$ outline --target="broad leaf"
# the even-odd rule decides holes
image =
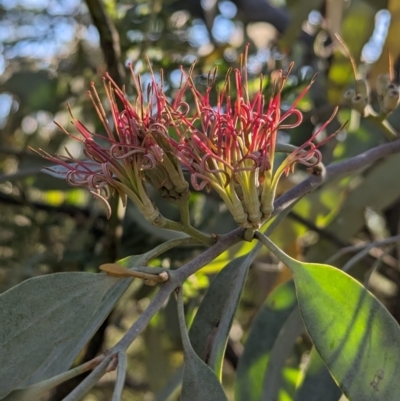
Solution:
[[[270,353],[263,383],[263,394],[262,401],[272,401],[281,400],[280,396],[283,392],[292,396],[295,392],[295,386],[293,386],[293,380],[288,383],[287,376],[287,370],[292,370],[292,375],[297,373],[296,378],[297,380],[300,371],[295,369],[286,368],[285,364],[292,352],[293,346],[298,336],[303,332],[304,328],[298,308],[295,308],[283,326],[278,336]]]
[[[182,388],[180,401],[227,401],[227,398],[222,387],[214,373],[209,366],[198,357],[190,342],[185,322],[183,302],[181,291],[178,295],[178,315],[184,353],[184,366]]]
[[[294,401],[318,401],[322,400],[327,401],[338,401],[342,394],[341,390],[339,389],[315,348],[313,348],[310,354],[310,359],[308,363],[305,379],[297,391]]]
[[[400,384],[398,380],[400,376],[400,357],[398,352],[400,348],[400,330],[398,324],[380,302],[358,282],[345,273],[328,265],[305,264],[294,270],[294,274],[301,313],[307,329],[316,348],[347,397],[355,401],[376,401],[396,399],[400,393]]]
[[[31,386],[33,384],[48,379],[69,369],[73,362],[109,314],[115,305],[132,281],[131,279],[124,279],[118,281],[115,285],[110,288],[103,297],[97,309],[85,325],[77,329],[77,335],[66,341],[61,344],[57,344],[53,351],[39,369],[22,384],[23,387]]]
[[[118,279],[103,274],[81,273],[57,273],[27,280],[5,292],[0,297],[0,399],[16,388],[44,363],[56,348],[70,342],[92,317],[98,308],[101,301],[108,290],[117,283]]]
[[[132,279],[117,280],[114,285],[105,293],[96,311],[80,329],[79,334],[69,340],[57,345],[47,359],[33,375],[27,380],[22,383],[22,387],[27,387],[44,380],[48,379],[69,369],[73,362],[87,343],[91,338],[109,314],[117,302],[131,283]],[[129,256],[117,262],[127,268],[147,264],[147,252],[146,254]]]
[[[211,368],[202,361],[192,349],[190,350],[186,349],[185,352],[182,391],[180,401],[227,401],[226,396],[217,378]]]
[[[355,279],[340,270],[328,265],[297,262],[264,237],[263,243],[292,270],[294,278],[300,310],[307,330],[319,354],[346,396],[352,401],[382,401],[398,399],[400,392],[400,354],[400,327],[383,305]]]
[[[214,278],[198,310],[190,330],[190,338],[193,348],[202,360],[205,361],[220,377],[222,366],[223,358],[228,338],[234,315],[236,311],[247,274],[249,266],[253,259],[253,254],[249,253],[232,261]]]
[[[237,371],[237,377],[235,391],[235,401],[257,401],[261,400],[263,392],[263,384],[267,368],[271,362],[275,363],[277,360],[271,361],[271,353],[278,338],[286,335],[283,329],[296,309],[297,304],[293,280],[279,286],[269,295],[264,305],[253,320],[243,353],[239,360]],[[300,335],[303,329],[303,325],[299,324],[295,332],[294,338]],[[279,369],[278,376],[279,381],[283,380],[281,368]],[[271,375],[273,370],[269,370]]]

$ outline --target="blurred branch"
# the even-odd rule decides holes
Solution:
[[[121,60],[121,49],[119,39],[119,35],[113,22],[107,13],[104,4],[102,0],[85,0],[94,24],[99,32],[100,40],[100,44],[107,66],[108,71],[116,83],[121,87],[125,76],[125,70]],[[118,228],[121,226],[118,212],[119,198],[116,196],[111,199],[110,204],[112,212],[109,222],[104,245],[104,262],[113,262],[118,259],[118,254],[119,240],[122,234],[122,229]]]
[[[11,182],[17,180],[23,179],[24,178],[35,175],[41,172],[42,168],[41,166],[39,167],[31,167],[19,170],[14,173],[8,174],[1,174],[0,177],[0,183],[6,182],[7,181]]]
[[[339,247],[346,247],[349,245],[348,242],[344,241],[340,238],[333,234],[327,230],[319,227],[309,220],[303,217],[297,213],[293,211],[291,211],[288,216],[293,220],[305,226],[309,229],[316,232],[317,233],[322,237],[323,237],[330,241]]]
[[[341,249],[329,259],[326,263],[332,263],[340,257],[349,253],[358,252],[352,259],[348,262],[349,266],[353,265],[355,262],[361,259],[371,253],[377,258],[379,258],[383,252],[376,248],[387,246],[400,241],[400,235],[390,237],[383,240],[376,241],[371,243],[365,243],[352,246],[348,246]],[[398,269],[397,263],[389,255],[390,261],[386,264],[390,264],[392,268]]]
[[[316,232],[316,233],[334,244],[341,249],[324,263],[331,264],[339,258],[351,252],[355,252],[366,247],[369,249],[365,262],[369,265],[373,266],[380,257],[385,268],[396,269],[398,270],[396,262],[390,255],[386,255],[381,259],[381,253],[376,247],[386,245],[387,240],[390,244],[395,237],[391,237],[382,241],[378,241],[373,243],[368,243],[360,245],[351,245],[351,243],[343,240],[325,229],[318,227],[312,222],[293,211],[288,214],[289,218],[305,226],[309,229]],[[371,244],[373,247],[369,248]]]
[[[400,139],[386,144],[375,147],[347,160],[327,166],[326,170],[323,174],[324,178],[321,183],[321,176],[313,175],[285,193],[276,200],[274,204],[275,208],[274,215],[279,213],[293,203],[308,193],[313,191],[324,182],[338,178],[350,173],[354,173],[358,170],[371,164],[378,160],[396,153],[400,153]]]
[[[29,204],[29,206],[38,210],[42,210],[51,213],[62,213],[67,215],[71,217],[82,216],[88,217],[94,213],[88,208],[82,208],[72,205],[63,204],[61,205],[55,206],[39,202],[31,201],[28,202],[25,200],[0,192],[0,203],[3,204],[22,206]],[[105,220],[107,215],[99,213],[98,218]]]
[[[286,8],[273,6],[268,0],[232,0],[238,9],[240,14],[238,18],[246,24],[254,22],[265,22],[270,24],[275,27],[277,31],[281,34],[285,32],[291,23],[292,19]],[[183,0],[176,0],[171,8],[174,10],[183,9],[187,10],[194,16],[203,19],[209,29],[214,16],[214,11],[212,10],[207,11],[203,8],[200,0],[187,1]],[[313,37],[304,31],[301,32],[298,38],[311,47],[313,43]]]
[[[125,72],[124,66],[121,62],[121,50],[118,32],[112,20],[106,11],[105,6],[102,0],[85,0],[94,24],[99,32],[100,40],[100,44],[107,66],[108,72],[119,86],[122,86],[124,82]],[[104,262],[113,262],[118,259],[118,253],[119,241],[122,235],[121,223],[118,211],[119,197],[116,196],[111,199],[110,204],[112,212],[109,222],[104,245]]]
[[[85,0],[90,13],[93,23],[96,27],[99,33],[100,39],[100,45],[103,52],[108,71],[111,76],[120,87],[123,83],[123,80],[125,76],[125,70],[124,66],[121,62],[121,50],[120,46],[119,35],[113,22],[107,13],[103,1],[99,0]]]

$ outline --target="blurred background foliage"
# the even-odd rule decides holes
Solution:
[[[131,61],[145,84],[149,79],[144,56],[149,58],[156,75],[163,68],[165,90],[172,96],[180,81],[180,66],[187,68],[196,60],[196,83],[205,89],[208,71],[218,65],[217,81],[222,81],[228,68],[236,63],[246,43],[250,44],[248,66],[251,86],[262,72],[268,79],[277,68],[287,68],[291,61],[296,62],[283,98],[289,105],[315,72],[319,72],[318,79],[299,106],[304,113],[304,123],[289,134],[280,132],[280,141],[301,144],[332,112],[336,104],[341,105],[340,112],[327,131],[332,132],[345,120],[351,119],[346,129],[322,149],[325,164],[350,157],[386,141],[382,128],[347,108],[342,99],[345,91],[354,86],[354,76],[348,56],[335,45],[334,33],[339,32],[357,63],[359,76],[367,78],[373,91],[377,75],[390,71],[388,53],[392,56],[395,81],[398,85],[400,0],[231,0],[137,0],[0,0],[0,292],[30,277],[59,271],[97,271],[100,264],[129,255],[142,253],[171,237],[172,233],[149,226],[131,204],[123,211],[115,202],[113,219],[107,221],[103,206],[83,190],[69,187],[65,182],[39,172],[46,163],[28,148],[44,148],[50,153],[63,153],[65,145],[75,156],[80,154],[80,148],[57,128],[53,120],[70,129],[66,103],[70,104],[73,114],[94,131],[102,131],[86,92],[93,81],[103,97],[101,77],[107,71],[132,94],[126,64]],[[399,234],[400,210],[399,155],[394,155],[350,176],[330,183],[301,200],[273,235],[273,239],[292,257],[317,262],[325,261],[344,247],[381,240]],[[124,396],[126,400],[166,400],[169,389],[178,381],[182,355],[175,307],[170,301],[129,350],[128,374]],[[290,272],[267,253],[260,253],[250,272],[231,331],[224,366],[224,384],[232,400],[237,365],[254,316],[272,290],[290,278]],[[360,261],[351,265],[350,273],[366,284],[385,304],[399,322],[400,316],[400,272],[398,260],[399,246],[382,248],[375,247]],[[153,295],[154,289],[135,282],[80,356],[79,361],[89,359],[115,342],[146,306]],[[192,217],[197,227],[208,232],[226,233],[235,226],[229,214],[213,193],[192,194]],[[229,260],[247,252],[253,245],[246,243],[225,254],[186,282],[185,294],[189,315],[194,315],[211,279]],[[309,357],[311,345],[306,335],[301,332],[288,358],[285,376],[289,390],[280,395],[280,400],[289,400]],[[172,251],[153,263],[177,268],[201,249],[187,248]],[[109,400],[115,375],[109,372],[85,400]],[[281,183],[280,193],[292,187],[308,174],[300,168]],[[60,386],[48,399],[59,400],[83,378],[79,377]],[[177,210],[156,200],[164,215],[177,216]],[[400,110],[388,117],[396,132],[400,127]],[[355,253],[342,253],[334,265],[343,266]],[[371,102],[373,107],[377,100],[372,91]]]

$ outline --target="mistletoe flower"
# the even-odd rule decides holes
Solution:
[[[278,130],[297,127],[302,121],[302,114],[297,108],[298,103],[306,94],[313,81],[303,90],[287,111],[282,112],[281,94],[292,67],[285,73],[279,71],[271,98],[266,102],[262,92],[264,79],[260,77],[260,89],[250,96],[247,81],[247,51],[241,59],[240,68],[228,72],[223,87],[216,94],[216,102],[212,102],[215,73],[209,75],[207,88],[203,94],[197,89],[192,78],[194,65],[186,76],[182,70],[183,83],[172,101],[168,100],[163,90],[162,81],[158,84],[152,71],[150,83],[144,93],[140,77],[131,70],[136,94],[134,104],[129,101],[123,89],[119,88],[108,74],[103,78],[113,123],[108,121],[105,109],[93,84],[89,95],[107,135],[92,133],[79,121],[72,116],[72,123],[80,135],[71,137],[82,143],[86,160],[77,160],[66,150],[67,156],[52,156],[41,150],[41,155],[62,167],[62,171],[70,185],[85,187],[94,195],[104,201],[110,211],[107,199],[113,193],[117,192],[126,203],[127,196],[134,202],[146,219],[154,224],[163,226],[167,223],[149,197],[144,182],[150,183],[167,200],[179,202],[180,209],[184,210],[185,224],[177,225],[170,222],[169,227],[181,228],[187,224],[187,205],[189,190],[181,169],[181,163],[189,170],[193,187],[197,190],[213,188],[220,195],[238,224],[245,228],[257,228],[271,216],[277,187],[281,176],[292,172],[296,162],[313,168],[321,161],[321,155],[318,148],[332,136],[316,145],[312,142],[331,120],[327,121],[307,142],[295,149],[279,166],[275,166]],[[194,100],[193,112],[185,99],[190,94]],[[178,136],[171,137],[168,130],[173,126]],[[53,167],[53,173],[59,175],[57,168]]]
[[[262,93],[263,77],[260,78],[260,89],[250,98],[247,82],[246,64],[247,54],[241,60],[240,69],[228,72],[223,88],[217,95],[217,103],[215,108],[210,100],[216,75],[209,76],[207,88],[203,94],[197,89],[192,78],[193,66],[188,75],[182,72],[185,81],[174,101],[169,107],[170,117],[180,140],[173,141],[181,161],[191,173],[191,181],[194,189],[213,188],[224,201],[237,223],[246,228],[257,228],[271,216],[278,181],[282,174],[291,172],[297,162],[311,167],[319,163],[321,155],[317,148],[323,143],[316,145],[311,141],[326,127],[327,122],[303,145],[290,154],[279,167],[274,169],[274,164],[278,130],[297,127],[302,121],[302,113],[295,107],[306,94],[313,81],[305,88],[287,111],[281,113],[281,93],[291,69],[285,75],[281,70],[275,85],[275,93],[267,104]],[[195,100],[195,112],[191,115],[184,97],[189,90]],[[232,74],[234,79],[235,101],[231,96],[231,78]]]
[[[184,178],[179,162],[173,155],[164,118],[166,102],[162,89],[156,82],[154,74],[148,87],[145,101],[139,76],[135,75],[131,67],[136,93],[136,101],[132,105],[123,91],[118,87],[108,74],[103,79],[112,117],[113,125],[108,120],[103,105],[93,84],[91,89],[88,93],[107,134],[106,136],[90,132],[82,123],[73,117],[70,109],[72,123],[80,135],[79,137],[71,135],[61,127],[64,132],[82,143],[84,156],[89,160],[77,160],[66,150],[68,156],[60,156],[54,157],[41,150],[39,153],[47,159],[61,166],[66,173],[66,181],[73,186],[86,187],[93,195],[99,198],[106,204],[109,216],[111,212],[107,199],[114,191],[120,195],[125,204],[128,196],[146,218],[154,224],[161,224],[163,218],[148,196],[145,186],[146,180],[166,197],[176,199],[188,194],[188,185]],[[60,168],[54,167],[52,172],[57,175]]]

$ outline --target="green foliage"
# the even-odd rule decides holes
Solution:
[[[182,385],[181,401],[187,401],[191,400],[198,401],[204,400],[215,401],[222,401],[227,400],[226,396],[217,378],[211,368],[204,362],[198,356],[191,345],[185,322],[184,306],[181,291],[178,296],[178,315],[184,353],[184,367]]]
[[[399,2],[382,0],[332,1],[190,1],[52,0],[0,1],[0,105],[0,399],[8,401],[57,400],[142,401],[212,400],[247,401],[337,401],[346,395],[349,401],[394,401],[398,399],[400,294],[398,230],[400,211],[400,187],[398,183],[400,115],[398,84],[398,60]],[[87,147],[72,136],[79,136],[65,104],[102,146],[111,145],[99,137],[106,134],[105,120],[100,121],[86,92],[94,81],[112,131],[116,128],[101,80],[106,71],[126,92],[130,103],[138,101],[127,66],[130,61],[141,76],[146,104],[150,79],[148,62],[158,83],[162,67],[165,99],[172,103],[181,84],[180,67],[187,72],[196,58],[191,77],[201,97],[188,90],[175,111],[174,121],[188,136],[179,151],[190,161],[181,174],[190,185],[203,179],[202,173],[189,179],[190,168],[200,169],[212,179],[230,177],[218,190],[238,206],[245,203],[235,219],[253,213],[247,232],[238,228],[228,209],[208,183],[203,190],[185,194],[178,202],[169,181],[179,163],[164,141],[162,150],[176,166],[166,165],[151,177],[162,189],[147,186],[148,168],[162,153],[155,152],[125,184],[144,185],[139,194],[166,219],[152,225],[131,202],[123,213],[116,197],[109,200],[113,214],[108,221],[104,206],[81,188],[71,188],[66,179],[71,166],[57,166],[51,175],[39,173],[47,163],[28,148],[43,149],[51,155],[70,153],[80,160],[75,169],[88,161]],[[239,66],[239,55],[248,52],[248,69],[239,68],[251,97],[238,119],[220,127],[238,130],[246,125],[244,141],[235,143],[237,152],[228,153],[230,142],[222,134],[199,163],[183,150],[190,142],[191,124],[184,125],[197,111],[203,118],[193,123],[202,132],[200,154],[221,120],[215,117],[235,103],[240,92],[232,73],[229,102],[218,109],[218,96],[226,85],[226,72]],[[259,163],[272,144],[251,143],[259,127],[267,126],[277,116],[270,110],[257,122],[260,112],[254,97],[260,89],[267,111],[271,96],[280,92],[280,117],[296,102],[296,110],[279,127],[277,153]],[[253,223],[265,219],[252,198],[275,196],[275,219],[262,226],[275,257],[261,245],[259,234],[251,241]],[[280,162],[301,145],[295,170],[271,192],[262,189]],[[141,143],[148,152],[161,139],[155,106],[148,121],[130,119],[125,134],[137,123],[135,141],[151,119],[149,134]],[[120,181],[103,160],[104,152],[93,176],[80,178],[97,195],[108,196],[99,177],[108,178],[120,189]],[[129,168],[128,157],[118,159],[120,153],[145,154],[129,145],[115,147],[111,161]],[[311,144],[308,139],[329,117],[337,104],[341,110]],[[177,318],[173,296],[176,288],[185,294]],[[206,94],[210,71],[218,66],[214,91]],[[115,267],[116,259],[119,267],[113,270],[119,277],[96,272],[101,264]],[[281,91],[275,79],[295,61]],[[306,170],[317,145],[323,163]],[[325,145],[321,142],[349,119],[349,124]],[[301,101],[296,101],[315,73],[319,76]],[[179,142],[175,126],[160,129]],[[227,168],[227,154],[238,163],[233,169]],[[260,177],[256,175],[271,162],[274,168]],[[339,32],[349,52],[337,42],[334,34]],[[68,137],[53,123],[53,119],[73,135]],[[313,262],[328,263],[333,256],[337,268]],[[217,149],[224,160],[211,158]],[[303,123],[291,129],[301,114]],[[108,370],[118,372],[100,380]]]
[[[400,330],[398,324],[377,299],[358,282],[346,274],[328,265],[308,264],[301,264],[294,273],[300,309],[308,332],[317,350],[344,392],[353,401],[372,401],[388,399],[394,399],[400,390],[396,377],[400,374],[397,353],[400,346]]]
[[[29,386],[40,381],[48,379],[69,369],[72,364],[87,343],[98,329],[129,285],[132,279],[125,279],[123,280],[118,280],[103,296],[100,302],[97,306],[93,314],[84,322],[84,326],[80,328],[81,332],[79,338],[72,337],[61,346],[61,344],[55,348],[47,359],[27,380],[23,382],[23,386]],[[76,305],[70,305],[73,311]]]
[[[291,270],[293,274],[300,311],[306,328],[319,354],[346,396],[355,401],[375,401],[395,398],[399,392],[399,385],[395,378],[399,373],[397,351],[400,346],[400,327],[387,310],[369,291],[349,275],[329,265],[306,263],[299,262],[286,255],[269,240],[263,241]]]
[[[290,318],[293,312],[297,310],[296,305],[297,305],[293,282],[291,281],[279,286],[271,293],[254,319],[252,323],[248,337],[245,344],[244,351],[239,361],[237,372],[237,378],[235,392],[235,401],[256,401],[262,399],[263,395],[264,380],[267,369],[275,375],[274,391],[266,391],[273,397],[277,397],[277,391],[284,380],[282,363],[275,364],[275,369],[269,369],[270,366],[277,362],[271,359],[273,350],[279,336],[284,336],[289,342],[286,346],[286,351],[290,351],[294,341],[302,333],[303,327],[301,323],[298,328],[291,331],[288,337],[283,329]],[[285,362],[286,357],[275,353],[275,357],[281,358],[281,362]],[[290,342],[294,336],[294,340]]]
[[[104,274],[76,273],[61,273],[31,279],[24,282],[1,295],[0,300],[0,346],[3,351],[0,357],[0,397],[4,397],[12,390],[18,387],[42,366],[65,349],[74,337],[84,333],[85,324],[94,315],[107,291],[119,281]],[[22,297],[26,300],[23,304],[19,303]],[[8,355],[14,355],[11,360]]]
[[[250,254],[235,259],[222,269],[212,282],[197,312],[194,320],[190,329],[190,338],[192,345],[198,356],[212,368],[218,377],[221,377],[222,371],[223,358],[234,315],[237,310],[242,290],[252,258]]]

